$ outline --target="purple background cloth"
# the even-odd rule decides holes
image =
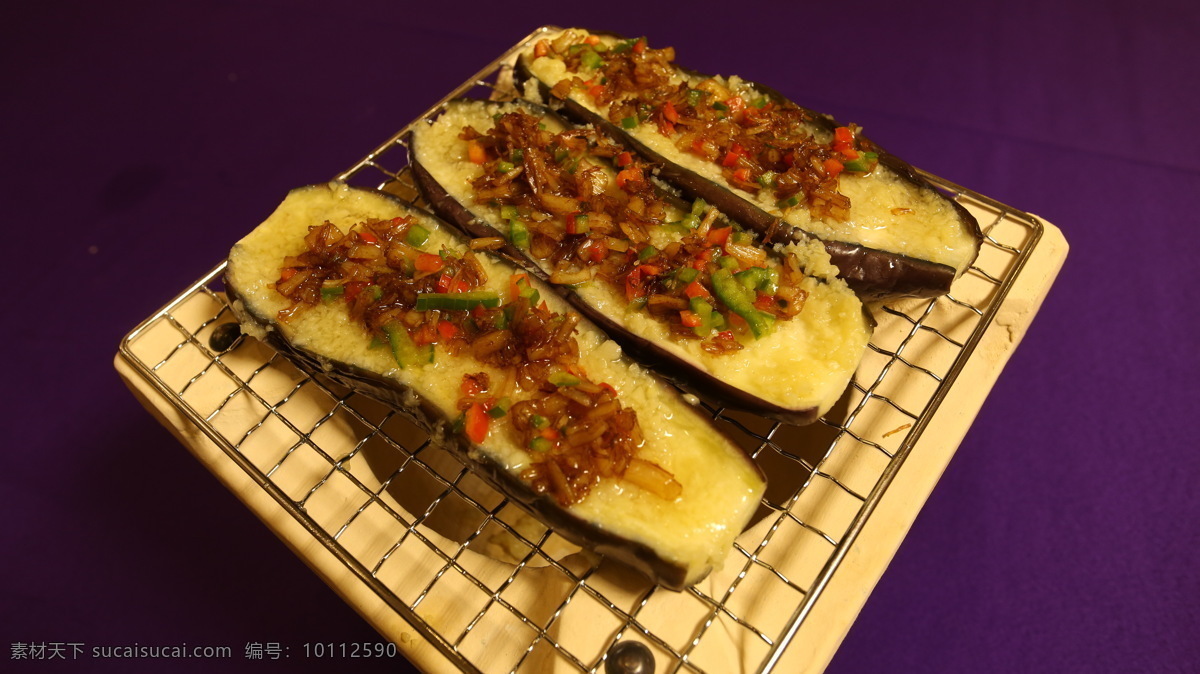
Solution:
[[[0,18],[4,255],[9,269],[3,438],[0,637],[6,650],[19,643],[231,645],[238,657],[247,642],[281,643],[293,656],[281,662],[232,659],[220,671],[404,671],[407,662],[304,659],[303,642],[376,642],[381,639],[134,400],[112,370],[111,359],[124,334],[218,262],[292,187],[328,179],[351,164],[539,24],[585,25],[677,46],[681,61],[704,72],[736,73],[771,85],[807,106],[862,124],[873,139],[928,171],[1057,224],[1073,247],[1061,276],[901,548],[832,662],[830,672],[1193,671],[1200,661],[1200,454],[1196,440],[1196,237],[1200,207],[1200,47],[1200,4],[1162,0],[1053,3],[991,0],[940,5],[872,1],[799,4],[785,11],[741,2],[652,9],[627,3],[520,3],[517,12],[500,3],[213,2],[6,3]],[[93,671],[163,671],[163,662],[75,661]],[[0,669],[17,672],[50,670],[5,654]],[[172,661],[172,671],[209,671],[214,662]]]

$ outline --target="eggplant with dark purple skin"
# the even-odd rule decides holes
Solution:
[[[682,134],[670,121],[655,123],[655,115],[677,117],[677,110],[655,109],[655,99],[642,102],[639,113],[613,121],[609,116],[615,101],[597,102],[596,87],[609,54],[630,53],[638,43],[615,36],[572,29],[541,39],[520,55],[516,68],[517,80],[536,82],[543,98],[562,106],[563,113],[580,123],[593,124],[654,164],[659,176],[691,195],[705,199],[742,224],[776,240],[815,238],[826,248],[841,277],[866,301],[908,296],[929,297],[945,294],[976,258],[983,237],[976,220],[965,208],[933,187],[910,166],[854,131],[852,161],[841,154],[833,170],[822,164],[815,173],[831,170],[839,200],[848,197],[849,208],[828,209],[826,201],[807,203],[804,191],[779,200],[769,171],[758,175],[748,169],[740,179],[731,176],[739,158],[735,147],[719,150],[706,147],[704,157],[676,145]],[[838,124],[830,118],[795,105],[771,89],[739,78],[707,77],[670,64],[669,80],[655,91],[695,91],[694,104],[735,114],[729,107],[752,106],[759,109],[792,108],[806,118],[800,132],[829,147],[835,147]],[[593,85],[572,87],[553,95],[555,84],[575,78]],[[563,55],[585,52],[585,58],[572,58],[570,67]],[[644,41],[636,50],[646,52]]]
[[[840,398],[858,365],[874,327],[859,298],[834,274],[823,247],[810,243],[763,247],[756,244],[752,233],[722,223],[717,212],[679,211],[668,199],[657,224],[644,227],[642,241],[626,236],[627,226],[642,228],[623,207],[599,212],[596,203],[637,204],[648,213],[655,202],[644,192],[632,197],[621,189],[622,175],[591,145],[573,156],[555,144],[580,134],[547,109],[524,101],[501,103],[457,99],[429,124],[418,124],[409,139],[410,165],[418,187],[437,213],[480,241],[491,241],[533,274],[555,285],[570,304],[618,341],[629,354],[692,391],[723,404],[795,424],[812,423]],[[505,157],[483,161],[474,133],[485,141],[499,118],[507,125],[511,117],[528,129],[541,127],[539,144],[505,149]],[[531,177],[559,164],[558,194]],[[655,289],[640,297],[628,279],[656,273]],[[787,315],[767,313],[759,308],[776,301],[793,303]],[[679,265],[684,242],[701,240],[710,247],[687,244],[696,256]],[[493,200],[497,188],[508,188],[516,197]],[[539,236],[552,246],[538,254]],[[540,199],[537,209],[516,205]],[[566,171],[578,172],[568,188]],[[505,181],[478,188],[479,181]],[[547,141],[559,131],[568,135]],[[588,232],[579,231],[586,217]]]
[[[477,351],[450,348],[439,342],[419,351],[421,358],[409,358],[402,339],[381,346],[365,325],[353,319],[342,293],[333,292],[301,310],[277,288],[296,277],[286,272],[307,246],[306,235],[328,222],[345,234],[364,223],[396,222],[394,218],[409,218],[421,236],[404,239],[405,250],[425,261],[468,255],[465,239],[436,218],[384,193],[334,183],[293,190],[271,216],[231,249],[225,279],[229,299],[245,333],[276,348],[308,372],[328,377],[392,405],[413,419],[499,491],[566,538],[582,546],[631,565],[666,587],[678,590],[699,580],[724,559],[756,508],[766,485],[757,464],[713,425],[710,418],[665,382],[623,357],[618,346],[585,320],[574,327],[581,378],[553,379],[559,387],[583,387],[581,382],[601,382],[624,407],[635,412],[641,435],[631,465],[641,461],[642,474],[602,474],[581,499],[567,503],[531,485],[529,469],[545,456],[546,447],[515,440],[516,408],[529,396],[546,394],[514,386],[508,414],[492,414],[503,406],[490,407],[483,436],[468,418],[462,429],[462,383],[489,372],[493,383],[505,380],[505,370],[479,360]],[[501,260],[479,254],[483,284],[465,297],[482,303],[481,293],[512,303],[514,267]],[[403,318],[440,321],[466,305],[455,303],[424,311],[419,301]],[[568,305],[535,280],[520,291],[539,291],[547,305],[542,310],[566,318]],[[646,486],[660,476],[669,490]],[[562,438],[574,439],[572,427],[563,426]],[[475,320],[476,313],[462,310],[462,320]],[[451,291],[430,298],[446,302]],[[389,256],[388,265],[406,266]]]

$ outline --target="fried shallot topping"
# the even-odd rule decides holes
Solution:
[[[446,249],[433,253],[423,250],[430,232],[409,217],[356,224],[345,232],[330,223],[310,227],[303,252],[285,259],[275,289],[292,303],[278,314],[285,323],[307,308],[323,303],[343,303],[351,318],[362,325],[380,348],[390,348],[399,368],[435,361],[435,343],[452,356],[469,357],[502,373],[498,379],[483,371],[462,376],[455,429],[480,444],[493,432],[506,433],[534,457],[521,476],[536,492],[547,494],[564,506],[582,501],[602,478],[624,479],[669,500],[678,497],[681,487],[667,470],[636,455],[644,440],[635,410],[623,406],[613,386],[590,380],[580,363],[576,333],[578,314],[551,312],[523,273],[512,276],[508,302],[487,287],[487,272],[473,252],[458,255]]]
[[[549,267],[551,282],[568,286],[594,280],[613,286],[634,307],[666,323],[674,339],[702,340],[702,348],[713,354],[727,354],[743,348],[742,341],[765,335],[778,320],[788,320],[801,312],[807,293],[799,286],[805,277],[796,258],[774,256],[748,232],[721,219],[719,212],[698,201],[682,213],[649,179],[649,167],[589,128],[550,132],[540,116],[518,109],[495,116],[493,126],[484,133],[468,125],[460,134],[470,160],[480,165],[481,174],[472,181],[475,202],[498,207],[509,241]],[[615,177],[607,170],[601,164],[616,165]]]
[[[719,166],[728,184],[749,192],[771,194],[781,211],[803,204],[817,217],[843,222],[849,217],[850,199],[838,190],[839,175],[844,172],[866,174],[878,164],[878,149],[860,134],[857,125],[838,127],[829,134],[825,120],[771,92],[752,87],[731,87],[730,82],[714,78],[681,81],[676,75],[674,48],[651,49],[644,38],[611,44],[597,36],[568,31],[557,39],[540,41],[535,47],[535,55],[561,59],[573,75],[562,80],[551,89],[554,96],[564,99],[579,90],[601,109],[606,109],[609,121],[628,130],[649,123],[680,150]]]

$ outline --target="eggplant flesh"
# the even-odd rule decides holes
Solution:
[[[294,189],[267,219],[232,248],[225,276],[226,290],[244,332],[275,347],[307,371],[329,377],[396,407],[417,421],[439,442],[505,495],[566,538],[595,552],[623,561],[670,589],[680,589],[700,580],[726,557],[735,537],[745,528],[761,497],[766,483],[757,464],[669,385],[625,358],[618,346],[585,320],[578,325],[580,364],[592,379],[614,386],[625,406],[635,410],[645,439],[636,454],[670,472],[682,489],[672,501],[619,478],[602,478],[583,500],[564,506],[549,495],[536,493],[520,476],[537,453],[519,446],[505,431],[507,418],[494,420],[486,438],[478,444],[453,429],[462,375],[490,369],[468,355],[453,356],[437,345],[431,362],[400,368],[389,349],[374,347],[366,329],[350,318],[343,302],[317,303],[284,322],[277,316],[292,303],[273,289],[286,256],[301,253],[308,228],[328,222],[345,231],[355,223],[411,216],[431,233],[422,248],[431,252],[445,250],[461,255],[468,248],[459,235],[432,216],[384,193],[333,183]],[[502,260],[479,256],[488,278],[486,286],[507,299],[513,267]],[[553,311],[566,312],[566,304],[541,285],[541,294]]]
[[[556,287],[569,302],[613,337],[633,356],[692,391],[726,405],[797,425],[811,423],[831,408],[840,397],[854,374],[874,327],[859,298],[838,278],[821,278],[834,274],[823,247],[809,243],[795,243],[768,249],[768,264],[786,264],[785,256],[795,255],[808,272],[800,288],[808,295],[799,314],[788,320],[778,320],[770,334],[745,340],[742,350],[718,355],[706,351],[699,339],[673,338],[667,323],[631,306],[623,288],[598,279]],[[423,195],[443,218],[477,237],[506,236],[507,227],[497,204],[477,201],[471,184],[485,169],[468,160],[467,142],[458,137],[466,125],[485,135],[493,125],[493,116],[516,110],[532,113],[553,133],[562,130],[560,119],[546,110],[524,102],[494,103],[481,101],[453,100],[431,124],[418,125],[409,140],[410,164]],[[507,253],[544,280],[552,277],[553,265],[509,244]],[[661,250],[683,235],[665,227],[650,227],[651,244]],[[608,178],[607,193],[621,195],[614,185],[612,166],[605,167],[602,158],[590,157],[590,164],[605,168]],[[685,214],[668,212],[665,221],[678,221]]]
[[[874,300],[908,296],[928,297],[947,293],[953,281],[964,273],[977,256],[982,237],[977,221],[965,208],[936,189],[907,163],[880,149],[878,166],[867,174],[844,172],[839,178],[839,191],[851,200],[850,214],[844,222],[814,215],[806,206],[781,207],[770,189],[753,193],[731,183],[723,174],[720,163],[702,158],[676,147],[675,138],[664,137],[653,123],[640,123],[630,128],[610,122],[607,107],[599,107],[585,89],[573,89],[566,100],[557,101],[549,91],[557,82],[577,76],[587,79],[597,71],[572,72],[552,54],[535,58],[532,47],[520,55],[516,70],[518,78],[539,85],[524,91],[562,104],[563,113],[581,122],[594,124],[656,165],[661,177],[688,193],[713,203],[730,217],[766,235],[778,236],[781,221],[791,238],[815,238],[825,246],[842,277],[865,299]],[[694,87],[709,79],[746,101],[763,100],[794,106],[775,91],[735,76],[711,78],[676,67],[672,81]],[[829,142],[837,124],[829,117],[813,113],[808,132],[820,142]],[[545,37],[549,42],[561,38],[576,42],[590,34],[577,28]],[[609,47],[624,41],[616,36],[596,34]]]

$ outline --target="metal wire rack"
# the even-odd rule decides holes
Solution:
[[[972,354],[1041,237],[1038,219],[928,175],[977,216],[986,234],[980,258],[945,297],[874,306],[879,325],[856,377],[837,406],[814,426],[795,427],[702,402],[717,422],[756,456],[771,481],[753,524],[738,540],[723,568],[699,585],[677,593],[658,588],[620,566],[580,551],[508,503],[399,413],[320,377],[309,377],[260,343],[243,337],[226,351],[212,345],[213,334],[233,319],[220,288],[221,263],[128,334],[118,354],[158,392],[373,593],[456,666],[465,671],[598,671],[616,642],[636,639],[649,647],[661,671],[770,671],[777,665]],[[406,127],[336,179],[420,200],[407,173]],[[436,105],[461,95],[494,96],[511,90],[511,62],[518,51],[551,27],[531,34]]]

